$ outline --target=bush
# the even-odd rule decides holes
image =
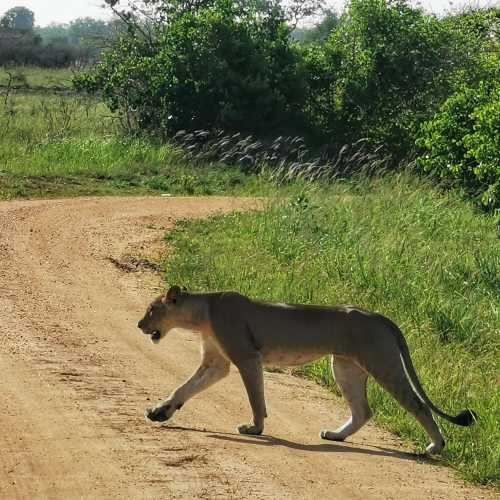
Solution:
[[[403,0],[388,2],[384,0],[351,0],[345,13],[325,44],[307,48],[304,53],[309,80],[307,110],[311,122],[323,137],[338,144],[351,143],[364,137],[375,143],[383,144],[396,159],[412,155],[415,137],[421,123],[430,118],[459,82],[477,83],[483,76],[481,53],[490,40],[490,29],[495,23],[494,11],[477,11],[442,19],[427,14]]]
[[[424,170],[444,179],[455,181],[478,199],[487,209],[500,209],[500,84],[483,83],[477,88],[464,87],[447,100],[433,119],[425,123],[422,127],[418,144],[426,151],[418,159],[418,163]]]
[[[216,0],[207,7],[181,12],[173,16],[168,23],[156,26],[153,42],[135,31],[121,38],[116,48],[107,54],[91,74],[77,79],[77,86],[91,91],[100,90],[111,109],[120,111],[131,131],[146,130],[156,134],[165,135],[181,130],[220,128],[229,131],[241,131],[263,135],[293,128],[298,125],[303,92],[303,79],[300,74],[298,51],[294,49],[289,38],[290,31],[279,9],[260,11],[229,0]]]

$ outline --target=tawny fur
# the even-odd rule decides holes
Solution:
[[[187,293],[176,286],[152,302],[138,327],[157,344],[173,327],[199,332],[201,336],[202,354],[201,364],[192,377],[179,387],[161,404],[147,411],[146,416],[152,421],[166,421],[192,397],[227,376],[231,362],[237,367],[243,380],[253,413],[253,422],[238,426],[238,432],[248,434],[262,434],[267,413],[264,394],[263,365],[288,366],[312,362],[328,354],[332,354],[332,370],[337,383],[351,410],[351,417],[338,430],[322,430],[320,434],[323,439],[341,441],[360,429],[372,416],[366,394],[366,382],[369,374],[419,421],[432,440],[427,449],[427,453],[439,453],[444,445],[444,440],[430,410],[458,425],[471,425],[476,417],[469,409],[456,416],[448,415],[434,405],[426,395],[415,372],[404,337],[393,322],[381,315],[350,306],[333,307],[277,304],[255,301],[233,292],[195,294]]]

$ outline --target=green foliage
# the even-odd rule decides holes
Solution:
[[[160,25],[157,30],[154,43],[137,33],[122,37],[117,47],[107,54],[91,74],[77,79],[77,87],[89,90],[101,90],[106,101],[112,109],[127,117],[127,122],[131,131],[144,130],[163,135],[182,129],[218,128],[267,134],[270,129],[274,133],[297,120],[302,85],[298,65],[298,55],[289,43],[289,31],[278,9],[263,12],[237,4],[229,0],[216,0],[213,5],[175,15],[167,25]]]
[[[78,18],[71,22],[68,27],[68,33],[69,37],[77,40],[82,41],[94,38],[104,38],[110,34],[110,28],[108,23],[104,21],[87,17],[82,18]]]
[[[360,142],[393,158],[392,166],[418,154],[432,156],[442,149],[437,132],[432,132],[437,144],[422,138],[421,125],[430,121],[446,100],[465,86],[471,89],[494,85],[499,71],[499,9],[474,10],[439,18],[411,6],[407,0],[351,0],[341,18],[330,15],[310,32],[317,42],[295,43],[284,9],[275,1],[199,0],[193,3],[175,0],[150,1],[152,25],[143,23],[134,10],[123,17],[128,30],[93,70],[75,80],[77,89],[100,93],[111,110],[119,114],[129,133],[168,137],[180,130],[223,129],[226,133],[241,132],[266,139],[280,135],[301,135],[310,146],[320,148],[332,157],[337,157],[345,144],[351,145]],[[449,171],[460,171],[471,191],[480,190],[484,205],[494,206],[498,191],[495,183],[497,139],[495,118],[496,105],[493,99],[485,110],[477,110],[470,124],[478,129],[468,134],[465,158],[453,155]],[[427,167],[429,171],[444,172],[443,168]]]
[[[262,212],[235,214],[184,224],[174,233],[167,234],[167,243],[175,248],[165,259],[165,279],[168,284],[181,284],[193,291],[235,290],[258,299],[289,303],[354,304],[387,315],[401,327],[407,339],[419,375],[428,394],[437,405],[452,413],[464,407],[473,408],[480,416],[476,426],[461,428],[440,420],[447,444],[443,458],[465,477],[476,482],[500,484],[500,429],[498,422],[500,395],[497,384],[500,366],[500,311],[498,305],[500,289],[500,248],[495,217],[479,214],[453,194],[441,194],[428,183],[404,173],[368,179],[362,177],[328,187],[299,185],[289,186],[289,196],[278,199]],[[399,435],[416,441],[420,451],[429,441],[419,424],[376,384],[369,384],[369,399],[378,421]],[[334,388],[334,382],[324,361],[305,369],[306,374]]]
[[[484,206],[491,209],[500,208],[500,84],[482,83],[476,88],[464,87],[445,102],[433,119],[423,125],[418,143],[426,152],[419,157],[418,161],[422,168],[444,180],[449,179],[456,182],[477,197]]]
[[[339,24],[323,47],[318,47],[305,53],[310,81],[308,112],[313,123],[323,131],[323,137],[335,137],[337,143],[350,143],[362,137],[384,145],[396,159],[412,153],[416,133],[421,122],[429,118],[446,97],[451,93],[457,81],[479,81],[481,74],[480,55],[489,40],[488,28],[493,24],[493,16],[475,12],[458,20],[439,19],[411,6],[404,0],[389,2],[383,0],[352,0]]]
[[[35,32],[41,37],[44,42],[48,42],[56,40],[66,39],[68,27],[67,24],[61,23],[52,23],[47,26],[35,28]]]
[[[64,41],[71,45],[77,45],[94,46],[101,49],[106,42],[115,37],[116,32],[123,28],[123,23],[119,20],[112,20],[108,22],[88,17],[83,18],[78,18],[68,23],[53,23],[47,26],[35,28],[35,31],[42,39],[46,43],[58,41]]]
[[[126,116],[131,130],[147,130],[154,133],[167,134],[180,130],[222,128],[231,131],[252,132],[259,135],[298,134],[335,149],[363,138],[384,146],[396,159],[412,154],[416,134],[421,123],[429,118],[461,82],[475,84],[484,78],[482,53],[493,45],[491,31],[496,22],[497,10],[472,12],[440,19],[411,6],[406,0],[351,0],[341,19],[329,11],[317,27],[302,31],[309,36],[308,43],[299,47],[292,42],[284,11],[274,2],[241,2],[229,0],[201,0],[187,8],[184,2],[158,0],[150,3],[159,22],[147,28],[131,15],[127,18],[129,31],[93,72],[76,80],[78,88],[94,91],[102,91],[111,108]]]
[[[63,39],[55,39],[48,42],[44,43],[39,35],[32,31],[22,31],[0,32],[0,65],[7,66],[24,66],[28,65],[49,68],[57,68],[66,67],[77,60],[81,59],[85,59],[88,55],[86,51],[71,45]]]

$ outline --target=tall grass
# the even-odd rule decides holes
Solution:
[[[331,186],[303,185],[290,197],[277,199],[264,212],[227,215],[203,221],[185,223],[166,238],[176,250],[165,262],[165,277],[168,284],[179,283],[194,291],[233,289],[256,298],[279,302],[328,304],[351,303],[385,314],[398,323],[408,339],[415,364],[428,393],[436,403],[451,414],[467,406],[478,412],[479,420],[472,428],[459,428],[441,420],[447,443],[443,457],[470,480],[486,484],[500,482],[500,371],[500,250],[498,229],[494,218],[478,214],[453,194],[444,195],[425,182],[405,173],[373,179],[360,178]],[[428,440],[420,426],[385,392],[372,383],[369,387],[369,397],[378,421],[397,434],[413,440],[421,450]],[[335,388],[325,360],[305,368],[304,373]]]
[[[74,93],[51,94],[51,89],[70,87],[71,69],[53,70],[25,67],[6,68],[0,68],[0,198],[67,196],[97,194],[179,194],[196,195],[252,193],[261,189],[262,183],[257,177],[246,175],[236,166],[226,166],[210,161],[198,161],[196,166],[173,145],[125,135],[119,118],[98,100]],[[9,82],[17,87],[36,88],[41,92],[25,94],[6,86]]]
[[[124,136],[118,119],[101,103],[90,98],[76,95],[32,95],[12,94],[0,97],[0,199],[28,196],[63,196],[89,194],[116,194],[120,193],[141,194],[167,193],[172,194],[212,194],[254,192],[260,182],[258,178],[244,174],[237,167],[223,166],[206,162],[198,162],[196,167],[169,143],[156,143],[151,140]]]

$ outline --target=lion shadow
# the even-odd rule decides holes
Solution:
[[[393,458],[421,463],[425,463],[445,466],[446,464],[439,460],[420,453],[414,453],[391,449],[373,445],[361,445],[355,441],[343,442],[335,442],[331,441],[315,444],[306,444],[264,434],[259,436],[251,435],[242,435],[234,433],[220,432],[216,432],[205,429],[190,427],[162,425],[162,429],[166,431],[174,431],[197,432],[206,434],[208,438],[248,445],[275,447],[279,446],[291,449],[309,452],[346,453],[353,453]]]

